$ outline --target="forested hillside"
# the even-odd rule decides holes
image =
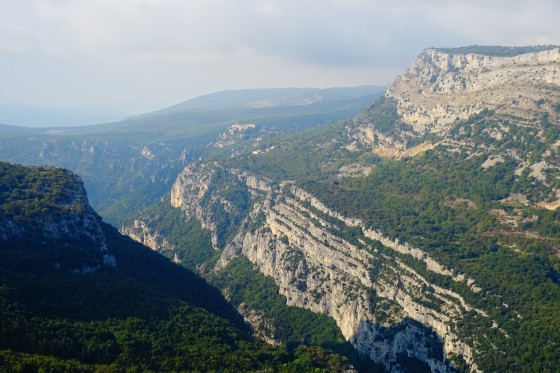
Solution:
[[[0,163],[0,315],[0,370],[17,372],[40,371],[254,371],[306,371],[310,369],[329,371],[347,369],[345,358],[320,348],[308,348],[303,345],[289,351],[284,348],[271,347],[253,338],[237,312],[224,299],[219,291],[188,270],[176,265],[164,257],[120,234],[112,227],[102,222],[89,205],[79,177],[67,171],[51,167],[25,167]]]
[[[249,283],[241,286],[251,265],[272,280],[288,304],[332,317],[346,340],[362,353],[387,370],[476,371],[556,371],[560,363],[560,264],[559,185],[560,101],[560,54],[557,46],[521,48],[470,47],[465,49],[430,49],[421,53],[408,71],[390,85],[385,96],[351,119],[259,141],[246,138],[211,150],[206,157],[186,166],[170,190],[169,200],[137,216],[123,231],[183,264],[197,269],[217,284],[246,318],[272,306],[256,302]],[[185,245],[174,232],[180,224],[201,231],[201,245]],[[259,330],[263,338],[270,337],[272,326],[262,323]],[[170,214],[183,217],[179,224],[163,218]]]
[[[50,128],[44,129],[7,126],[0,125],[0,160],[28,165],[52,165],[66,168],[80,174],[85,184],[93,206],[109,222],[119,225],[137,211],[159,200],[169,189],[176,176],[186,164],[205,155],[208,144],[234,124],[255,124],[256,128],[251,135],[254,139],[299,131],[354,115],[366,105],[382,94],[384,87],[364,86],[365,87],[321,89],[308,88],[247,90],[220,92],[196,98],[159,111],[129,118],[120,122],[78,127]]]

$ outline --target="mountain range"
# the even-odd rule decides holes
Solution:
[[[278,134],[292,132],[341,119],[355,114],[365,105],[383,93],[381,86],[331,89],[287,89],[253,90],[222,92],[187,101],[170,108],[117,122],[89,126],[58,128],[33,128],[9,126],[0,126],[0,159],[28,165],[56,165],[70,169],[80,174],[84,181],[93,206],[111,223],[118,225],[136,209],[151,204],[164,194],[185,163],[205,155],[208,144],[233,123],[254,123],[269,137]],[[258,100],[277,104],[251,106]]]
[[[293,354],[298,345],[318,346],[345,356],[360,371],[422,372],[483,371],[524,371],[555,372],[560,364],[560,229],[557,209],[560,203],[560,48],[556,46],[518,47],[431,48],[422,52],[405,72],[389,85],[381,97],[373,98],[352,113],[364,96],[347,97],[350,92],[328,91],[345,97],[340,100],[315,100],[315,91],[226,92],[119,123],[61,132],[6,132],[0,144],[0,158],[29,164],[45,160],[71,168],[81,175],[100,209],[121,232],[200,276],[221,291],[232,315],[240,315],[256,337]],[[64,269],[86,268],[76,257]],[[86,267],[105,266],[99,261],[110,248]],[[114,253],[117,269],[121,259]]]

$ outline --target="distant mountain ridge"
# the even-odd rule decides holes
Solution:
[[[269,137],[285,133],[300,131],[310,127],[351,117],[384,93],[380,87],[361,87],[318,90],[313,88],[228,91],[209,95],[161,111],[127,119],[120,122],[78,127],[40,128],[26,128],[0,125],[0,160],[32,165],[56,165],[70,169],[80,174],[86,184],[92,204],[110,221],[117,224],[139,204],[144,207],[163,196],[171,180],[175,178],[184,164],[205,154],[208,146],[221,133],[236,122],[256,124],[255,137],[265,134]],[[262,100],[275,103],[282,106],[263,105]],[[259,105],[251,107],[247,103],[261,100]]]
[[[208,155],[186,165],[170,189],[169,199],[160,203],[184,216],[181,224],[198,224],[211,234],[209,244],[222,255],[217,262],[200,259],[189,266],[228,274],[240,256],[272,279],[289,304],[334,317],[345,339],[388,371],[476,372],[517,371],[555,372],[560,363],[560,181],[560,48],[548,46],[515,49],[474,47],[463,50],[426,49],[413,61],[412,66],[389,86],[385,95],[351,119],[265,140],[231,130],[221,135]],[[146,212],[122,230],[169,256],[185,257],[194,249],[181,246],[181,235],[161,223],[161,208]],[[245,318],[268,310],[259,304],[242,308]],[[222,282],[224,293],[242,291]],[[261,332],[269,339],[272,328],[262,327]]]
[[[227,90],[200,96],[172,106],[153,112],[139,115],[130,118],[135,118],[147,116],[178,113],[182,112],[224,109],[240,107],[249,108],[262,108],[282,106],[290,106],[307,105],[325,102],[331,102],[339,100],[347,100],[365,97],[373,98],[386,88],[379,86],[360,86],[358,87],[346,87],[321,89],[315,88],[281,88],[259,89]]]
[[[17,104],[10,105],[4,104],[0,106],[0,122],[14,126],[19,126],[36,128],[55,127],[69,127],[91,125],[100,123],[113,122],[126,118],[126,114],[115,110],[74,109],[47,109],[31,107]]]

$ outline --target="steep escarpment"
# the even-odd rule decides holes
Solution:
[[[273,278],[289,305],[301,307],[333,317],[347,340],[351,341],[357,349],[390,370],[398,370],[404,356],[426,363],[435,371],[447,371],[452,369],[447,360],[451,356],[461,356],[469,363],[473,363],[473,349],[456,335],[454,320],[459,319],[471,312],[482,318],[487,317],[483,311],[474,309],[458,294],[430,283],[400,257],[421,261],[424,269],[437,275],[447,277],[474,292],[479,291],[471,280],[447,270],[420,250],[395,242],[364,226],[360,220],[345,217],[327,208],[310,194],[288,182],[274,188],[267,179],[256,182],[251,175],[247,186],[257,201],[246,217],[237,233],[223,251],[217,269],[225,267],[232,258],[243,255],[256,265],[262,273]],[[179,181],[174,188],[182,189]]]
[[[391,371],[429,369],[433,371],[553,371],[559,362],[558,344],[559,317],[553,316],[560,305],[559,215],[560,138],[557,48],[551,47],[511,55],[482,53],[473,48],[466,53],[452,50],[427,50],[420,55],[413,67],[388,88],[387,95],[347,121],[253,145],[249,150],[227,144],[209,160],[190,164],[177,178],[171,192],[171,203],[186,221],[197,221],[212,237],[208,246],[221,255],[215,267],[216,273],[232,273],[230,265],[243,256],[258,270],[272,279],[288,304],[333,317],[345,339],[363,354]],[[265,339],[276,332],[265,321],[266,314],[243,304],[243,313],[254,328],[263,325]],[[222,283],[228,296],[238,288]]]
[[[386,96],[396,99],[398,113],[403,122],[413,126],[414,131],[419,133],[447,131],[451,124],[477,114],[486,109],[496,111],[500,114],[522,118],[525,122],[538,121],[545,112],[552,117],[558,118],[553,104],[560,101],[560,48],[557,48],[510,57],[492,56],[472,53],[466,54],[455,54],[435,49],[425,50],[417,57],[408,71],[399,77],[388,87]]]
[[[53,257],[49,268],[29,268],[30,271],[56,269],[61,269],[82,272],[90,272],[98,270],[103,266],[115,266],[115,258],[108,248],[104,233],[100,224],[101,219],[90,206],[81,180],[75,175],[67,171],[51,167],[39,167],[27,168],[20,166],[0,163],[0,204],[2,211],[0,218],[0,246],[8,248],[16,253],[18,247],[34,243],[38,244],[37,251]],[[66,246],[75,246],[74,250],[56,250],[49,252],[48,247],[58,246],[61,241]]]
[[[558,205],[560,194],[557,184],[560,168],[558,149],[560,119],[560,48],[551,46],[546,48],[521,48],[518,55],[516,49],[492,48],[427,49],[416,58],[411,67],[388,87],[385,98],[365,109],[345,126],[349,150],[355,154],[368,150],[379,157],[398,159],[415,156],[437,148],[442,151],[458,154],[463,153],[467,158],[481,157],[480,168],[486,170],[500,163],[516,162],[515,176],[537,184],[535,188],[523,188],[522,194],[529,205],[551,209]]]
[[[478,261],[474,261],[489,244],[488,239],[479,240],[480,247],[461,248],[461,244],[447,242],[440,233],[442,227],[436,224],[428,226],[434,233],[422,232],[426,236],[419,239],[397,225],[383,233],[387,224],[377,224],[375,219],[368,220],[339,212],[327,206],[337,204],[317,197],[290,181],[277,182],[229,168],[230,177],[235,177],[252,198],[246,209],[237,211],[241,224],[221,250],[221,257],[216,266],[218,273],[233,259],[242,256],[253,263],[259,271],[273,279],[288,305],[304,308],[334,318],[344,337],[359,351],[388,370],[400,371],[410,364],[422,364],[434,371],[449,371],[459,366],[472,371],[486,370],[489,365],[488,356],[500,355],[511,349],[513,344],[524,345],[523,336],[516,325],[529,318],[527,328],[541,324],[530,313],[532,308],[524,296],[516,301],[509,284],[492,283],[503,274],[496,274],[489,280],[485,267],[480,274],[472,270]],[[440,206],[456,213],[468,208],[475,225],[481,219],[486,219],[488,237],[494,233],[494,227],[500,229],[500,221],[492,222],[491,210],[486,218],[479,205],[467,199],[451,199],[443,198]],[[187,191],[197,178],[208,174],[208,167],[221,167],[214,164],[204,166],[190,168],[176,182],[175,189]],[[511,268],[519,266],[525,259],[512,257],[505,251],[493,252],[490,245],[486,260],[495,267],[499,261],[510,262]],[[534,285],[554,298],[555,286],[544,277]],[[259,325],[267,325],[259,312],[243,306],[244,315],[254,324],[256,314],[260,316]],[[449,254],[443,256],[433,245],[440,246],[448,252],[456,250],[455,258],[474,258],[463,263],[449,259]],[[186,199],[196,205],[178,205],[183,211],[196,209],[204,199]],[[500,236],[504,243],[524,250],[522,241]],[[446,223],[461,229],[461,211],[457,221]],[[199,209],[208,220],[213,210]],[[412,224],[409,228],[413,233],[424,227]],[[463,232],[465,242],[477,239]],[[208,184],[208,190],[217,190],[223,187]],[[180,185],[187,175],[189,180],[185,189]],[[403,238],[395,238],[394,232],[400,230]],[[435,239],[441,239],[430,246],[424,244]],[[439,205],[439,194],[432,196]],[[386,212],[378,209],[378,215],[384,216]],[[463,240],[460,234],[453,240]],[[380,194],[381,201],[388,198]],[[538,245],[539,238],[531,244]],[[535,270],[527,268],[527,274]]]
[[[216,163],[189,164],[178,177],[171,189],[171,205],[184,211],[186,219],[196,218],[203,228],[212,232],[211,242],[214,249],[223,248],[226,242],[234,232],[250,202],[250,194],[246,187],[242,184],[236,172],[225,168]],[[219,184],[215,180],[220,180]]]
[[[320,348],[310,349],[302,347],[295,352],[269,346],[251,337],[237,312],[227,303],[220,292],[192,272],[173,263],[164,257],[120,234],[112,227],[104,223],[89,205],[80,179],[69,171],[51,167],[27,167],[0,163],[0,312],[0,371],[130,371],[262,371],[269,370],[308,371],[319,369],[330,371],[346,371],[351,368],[344,358]]]

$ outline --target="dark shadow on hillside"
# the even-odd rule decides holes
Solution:
[[[457,369],[453,367],[445,354],[442,341],[434,331],[420,323],[410,318],[405,318],[402,322],[394,326],[388,327],[381,326],[362,320],[355,335],[350,338],[351,342],[362,346],[361,350],[366,352],[373,360],[382,364],[392,371],[415,373],[430,372],[457,372]]]

